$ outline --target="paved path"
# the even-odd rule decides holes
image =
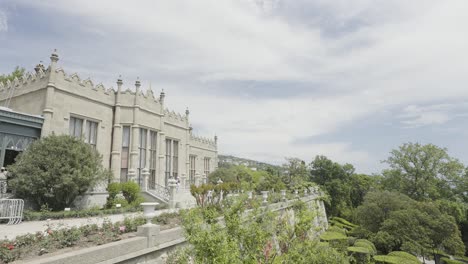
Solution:
[[[0,224],[0,239],[4,239],[5,237],[9,239],[15,238],[16,236],[31,233],[42,232],[46,230],[48,225],[54,228],[62,228],[66,227],[79,226],[91,224],[95,224],[102,225],[103,221],[106,219],[114,223],[119,221],[123,221],[125,217],[130,217],[143,216],[142,211],[137,213],[130,213],[113,215],[109,215],[97,217],[81,218],[75,218],[54,220],[34,221],[27,221],[16,225],[12,225]],[[157,210],[155,215],[159,215],[163,213],[175,212],[178,209],[164,209],[162,210]]]

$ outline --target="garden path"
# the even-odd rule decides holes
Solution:
[[[107,219],[114,223],[119,221],[123,221],[127,217],[131,217],[142,216],[143,214],[144,213],[140,212],[135,213],[128,213],[84,218],[59,219],[57,220],[31,221],[27,221],[16,225],[12,225],[0,224],[0,239],[6,238],[11,239],[15,238],[16,236],[23,235],[30,233],[42,232],[46,230],[48,226],[50,226],[55,229],[75,226],[79,227],[80,226],[92,224],[102,225],[103,221]],[[157,216],[163,213],[168,213],[177,211],[177,209],[164,209],[155,211]]]

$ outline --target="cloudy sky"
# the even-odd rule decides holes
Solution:
[[[31,70],[41,60],[48,64],[51,51],[56,47],[60,57],[59,63],[67,73],[77,72],[82,77],[114,87],[118,75],[122,74],[126,86],[132,87],[138,75],[146,90],[150,85],[156,94],[165,89],[168,107],[182,113],[187,105],[191,111],[191,121],[197,134],[213,137],[219,135],[219,152],[277,164],[281,164],[285,157],[299,157],[309,162],[317,155],[325,155],[336,161],[354,164],[358,172],[370,173],[379,172],[386,166],[379,161],[386,158],[390,150],[406,142],[432,143],[448,149],[450,154],[468,165],[468,1],[464,0],[352,0],[217,0],[195,1],[190,0],[144,1],[89,0],[45,1],[0,0],[0,73],[10,72],[17,64]]]

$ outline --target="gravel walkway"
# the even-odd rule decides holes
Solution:
[[[143,216],[142,211],[137,213],[130,213],[124,214],[110,215],[98,217],[81,218],[61,219],[57,220],[33,221],[27,221],[16,225],[12,225],[0,224],[0,239],[6,238],[11,239],[15,238],[16,236],[31,233],[42,232],[46,230],[48,226],[52,226],[54,228],[60,228],[76,226],[81,226],[85,225],[92,224],[102,225],[105,219],[106,219],[114,223],[119,221],[123,221],[126,217],[130,217]],[[176,212],[178,209],[165,209],[156,211],[156,215],[159,215],[163,213]]]

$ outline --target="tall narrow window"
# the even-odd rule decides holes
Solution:
[[[122,141],[121,162],[121,174],[120,176],[121,182],[125,182],[129,179],[127,179],[128,169],[129,154],[130,138],[130,127],[128,126],[123,126],[122,131]]]
[[[82,135],[83,119],[78,118],[74,117],[70,117],[69,124],[69,135],[72,136],[79,138],[81,138]]]
[[[139,161],[138,176],[138,180],[141,187],[142,181],[142,177],[141,175],[142,171],[146,166],[146,160],[147,140],[147,129],[140,128],[140,132],[139,151]]]
[[[172,169],[173,175],[172,175],[176,180],[178,177],[178,141],[173,141],[173,171]]]
[[[170,139],[166,139],[166,152],[165,156],[166,158],[165,175],[166,185],[167,187],[167,182],[170,177],[178,178],[178,152],[179,142],[175,140]]]
[[[165,179],[166,185],[167,187],[167,182],[171,175],[172,154],[171,156],[171,154],[172,140],[168,139],[167,138],[165,142],[166,147],[165,158],[166,158],[165,163]]]
[[[204,171],[205,177],[209,177],[208,176],[210,173],[210,159],[209,157],[205,157],[204,160]]]
[[[156,173],[157,155],[157,151],[156,153],[157,145],[157,132],[155,131],[150,131],[150,177],[149,184],[151,188],[155,188],[156,182]]]
[[[196,156],[194,155],[190,155],[189,158],[190,163],[189,180],[190,184],[195,184],[195,174],[196,170],[195,166],[196,160]]]
[[[97,134],[98,124],[99,123],[95,122],[87,120],[86,123],[86,135],[85,133],[86,138],[86,142],[91,145],[95,150],[96,148]]]

